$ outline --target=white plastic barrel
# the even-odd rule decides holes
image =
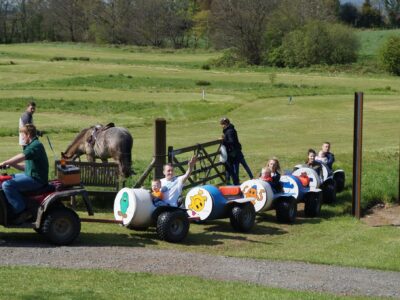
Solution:
[[[289,194],[295,198],[298,199],[303,199],[305,193],[305,189],[302,185],[300,179],[297,178],[296,175],[282,175],[280,181],[282,185],[283,190],[285,194]]]
[[[128,226],[129,225],[139,227],[143,227],[150,226],[152,222],[151,215],[155,209],[152,200],[149,190],[141,189],[123,188],[117,193],[114,203],[114,216],[116,220],[122,221],[124,226]]]
[[[300,167],[291,174],[295,176],[300,176],[302,173],[306,173],[310,180],[309,186],[311,190],[312,189],[318,188],[321,184],[321,180],[316,171],[311,168],[307,167]]]
[[[252,202],[254,206],[256,212],[261,212],[267,210],[271,207],[273,200],[273,192],[271,187],[269,183],[265,181],[258,179],[253,179],[245,181],[241,184],[240,188],[245,198],[255,198]]]

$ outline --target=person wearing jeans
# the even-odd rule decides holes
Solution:
[[[245,160],[244,156],[242,152],[242,147],[239,141],[236,129],[235,128],[228,118],[221,118],[220,123],[223,129],[222,143],[225,147],[227,151],[227,161],[225,162],[226,172],[226,182],[229,182],[231,176],[234,185],[240,185],[239,176],[239,167],[241,163],[252,180],[253,175],[250,169]]]
[[[48,179],[49,167],[47,155],[44,147],[37,137],[36,127],[32,124],[26,124],[19,130],[25,143],[22,153],[16,155],[7,160],[3,161],[0,166],[6,166],[8,165],[25,172],[13,175],[12,179],[3,182],[2,188],[11,207],[11,211],[15,216],[15,224],[23,222],[33,216],[29,215],[29,212],[25,212],[26,204],[22,193],[36,190],[41,188],[48,184]]]

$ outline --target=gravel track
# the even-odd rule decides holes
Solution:
[[[59,247],[54,247],[46,245],[13,243],[7,242],[0,245],[0,265],[7,266],[30,266],[51,267],[71,269],[112,269],[129,272],[148,272],[158,274],[175,274],[201,277],[209,279],[232,281],[240,281],[259,284],[265,286],[299,290],[326,292],[341,295],[386,296],[400,299],[400,272],[381,271],[368,269],[311,264],[298,262],[260,260],[207,255],[169,250],[157,250],[142,248],[120,247],[89,247],[85,246]]]

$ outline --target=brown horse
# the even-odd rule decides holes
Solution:
[[[132,174],[131,165],[132,165],[131,154],[133,143],[133,138],[127,129],[122,127],[114,127],[113,122],[105,126],[98,125],[83,129],[75,138],[67,148],[66,151],[61,153],[62,158],[69,160],[75,160],[85,153],[89,162],[95,162],[96,158],[100,158],[103,162],[107,162],[108,158],[113,158],[118,163],[120,175],[126,178]]]

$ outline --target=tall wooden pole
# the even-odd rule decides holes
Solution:
[[[356,218],[360,219],[361,215],[361,188],[362,166],[362,137],[363,115],[363,94],[364,93],[360,92],[355,93],[354,108],[354,127],[353,150],[353,185],[352,194],[353,198],[352,209],[352,213]]]
[[[154,144],[154,157],[155,161],[154,166],[154,174],[153,178],[155,178],[159,179],[163,177],[163,166],[166,162],[166,120],[162,118],[159,118],[155,120]]]

